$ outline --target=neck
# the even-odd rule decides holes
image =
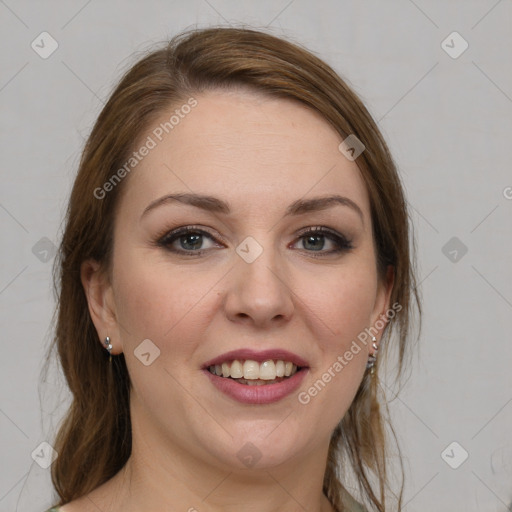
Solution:
[[[158,511],[162,510],[196,512],[239,512],[241,508],[245,511],[272,512],[294,512],[301,510],[315,512],[333,512],[333,508],[322,491],[328,443],[312,448],[309,452],[276,466],[259,469],[236,469],[195,459],[175,445],[168,446],[156,432],[149,434],[147,429],[134,424],[132,434],[132,453],[126,465],[109,483],[109,512],[122,512]]]
[[[207,472],[204,468],[191,482],[167,472],[163,473],[154,466],[148,468],[147,464],[142,464],[133,457],[128,461],[124,477],[120,482],[121,491],[118,495],[119,506],[113,506],[112,512],[119,510],[130,512],[161,510],[196,512],[238,512],[242,509],[246,511],[271,512],[295,512],[299,510],[315,512],[333,512],[333,508],[319,488],[312,489],[312,485],[303,478],[298,482],[294,481],[292,473],[285,476],[279,469],[254,471],[244,474]]]

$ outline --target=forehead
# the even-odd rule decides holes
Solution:
[[[284,206],[302,197],[339,193],[357,202],[366,215],[369,210],[367,191],[356,163],[345,158],[338,148],[342,138],[318,113],[292,100],[272,97],[246,90],[212,91],[193,96],[197,103],[193,108],[181,109],[179,103],[162,113],[141,137],[142,144],[151,138],[155,145],[130,174],[125,192],[130,204],[147,203],[166,193],[177,192],[191,192],[208,194],[223,198],[241,209],[256,208],[263,203]]]

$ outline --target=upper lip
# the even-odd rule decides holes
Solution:
[[[306,360],[293,353],[283,349],[270,349],[262,351],[256,351],[252,349],[239,349],[224,353],[204,363],[203,368],[207,369],[208,367],[230,361],[237,360],[253,360],[261,363],[261,362],[269,360],[278,360],[289,361],[298,366],[299,367],[307,367],[309,366]]]

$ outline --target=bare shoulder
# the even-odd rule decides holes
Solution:
[[[58,508],[54,509],[48,512],[53,512],[53,510],[56,512],[98,512],[98,507],[96,501],[91,499],[89,495],[86,495],[82,497],[74,500]]]
[[[54,510],[57,512],[89,512],[93,509],[82,499],[77,499],[62,506]],[[54,511],[53,510],[48,512]]]
[[[116,484],[117,478],[115,476],[86,494],[79,497],[57,508],[54,512],[96,512],[104,510],[111,510],[113,496],[115,495],[119,496],[117,493],[118,489]]]

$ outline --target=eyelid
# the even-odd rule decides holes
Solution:
[[[179,237],[190,233],[199,234],[208,238],[211,239],[214,244],[219,245],[219,241],[224,245],[228,245],[224,238],[219,233],[215,234],[202,227],[195,225],[185,225],[172,229],[166,229],[161,234],[156,237],[156,245],[166,246],[170,244],[172,240],[170,239],[179,239]],[[204,252],[204,249],[199,251],[193,251],[196,253]],[[191,251],[182,251],[185,252],[193,252]]]
[[[319,225],[317,226],[310,226],[305,228],[301,228],[300,230],[296,232],[295,236],[302,236],[306,234],[318,232],[321,234],[329,233],[336,237],[345,238],[342,234],[331,228],[325,226]]]
[[[312,226],[301,229],[296,234],[296,240],[292,243],[295,243],[306,235],[320,235],[332,241],[338,248],[328,251],[305,251],[315,257],[329,256],[330,255],[345,252],[354,248],[353,243],[351,238],[331,228],[319,225],[321,226]]]
[[[198,234],[206,237],[212,240],[212,242],[218,246],[219,239],[224,246],[229,245],[220,234],[213,234],[209,230],[197,225],[184,225],[171,229],[166,229],[157,237],[155,244],[158,246],[163,247],[176,254],[200,255],[211,250],[210,248],[193,251],[189,251],[181,249],[169,249],[170,244],[188,233]],[[354,248],[351,239],[343,234],[333,229],[320,225],[316,226],[309,226],[301,229],[294,234],[294,239],[290,244],[295,245],[303,237],[309,234],[325,236],[338,247],[327,251],[309,251],[305,249],[298,249],[309,254],[313,257],[322,257],[342,253]]]

